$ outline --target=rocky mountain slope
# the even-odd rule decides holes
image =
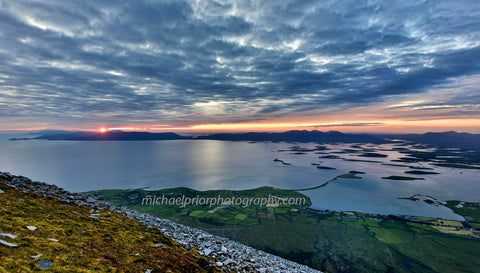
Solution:
[[[213,272],[319,272],[307,267],[252,248],[227,239],[169,221],[120,207],[79,194],[71,193],[55,186],[33,181],[27,178],[0,172],[0,268],[0,272],[31,272],[47,268],[51,272]]]

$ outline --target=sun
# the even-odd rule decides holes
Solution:
[[[103,127],[98,130],[102,133],[104,133],[108,130],[104,127]]]

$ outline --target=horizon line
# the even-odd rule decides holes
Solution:
[[[357,132],[352,132],[336,130],[323,130],[313,129],[309,130],[305,129],[293,129],[289,130],[269,131],[202,131],[204,132],[198,131],[199,132],[191,131],[187,132],[183,131],[168,130],[159,132],[153,132],[150,130],[126,130],[119,128],[106,128],[102,127],[97,129],[83,129],[79,128],[71,129],[56,129],[46,128],[24,129],[0,129],[0,133],[12,133],[16,132],[31,133],[42,133],[42,131],[53,131],[76,132],[88,132],[97,133],[101,134],[111,132],[124,132],[147,133],[173,133],[181,135],[184,134],[190,135],[193,134],[234,134],[257,133],[283,133],[287,132],[296,131],[300,132],[302,131],[311,132],[315,131],[324,133],[331,132],[337,132],[347,134],[367,134],[378,135],[415,134],[438,133],[443,133],[452,132],[460,134],[480,134],[478,133],[454,130],[437,130],[421,132],[413,133],[415,132],[369,132],[365,131]]]

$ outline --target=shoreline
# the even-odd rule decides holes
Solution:
[[[42,182],[33,181],[26,177],[12,175],[9,173],[0,172],[0,178],[4,184],[16,190],[26,193],[32,193],[49,198],[53,198],[66,203],[95,208],[101,210],[108,210],[120,213],[128,217],[151,227],[159,229],[163,234],[184,246],[187,249],[198,249],[198,253],[213,260],[215,265],[221,268],[227,272],[236,272],[244,270],[246,268],[251,268],[259,272],[322,272],[300,264],[291,261],[216,235],[211,234],[205,231],[176,223],[172,221],[111,204],[83,194],[69,192],[59,187]]]

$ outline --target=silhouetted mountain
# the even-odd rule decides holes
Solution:
[[[225,140],[230,141],[268,141],[277,142],[281,141],[292,142],[305,142],[328,143],[340,142],[341,143],[386,143],[389,142],[380,137],[377,137],[365,134],[347,134],[336,131],[323,132],[315,130],[311,131],[302,130],[304,131],[293,130],[281,133],[258,133],[254,132],[248,133],[222,133],[203,136],[199,136],[195,139]]]
[[[103,133],[97,132],[61,131],[45,130],[39,137],[25,138],[13,138],[9,140],[27,140],[34,139],[57,140],[165,140],[188,139],[218,140],[233,141],[241,141],[304,142],[327,143],[373,143],[377,144],[386,143],[390,143],[392,139],[399,139],[416,143],[434,145],[439,146],[480,147],[480,134],[458,133],[453,131],[445,132],[431,132],[423,134],[369,135],[371,134],[355,134],[343,133],[336,131],[323,132],[315,130],[311,131],[303,130],[295,130],[278,133],[264,133],[260,132],[240,133],[220,133],[203,136],[199,136],[194,138],[179,135],[171,132],[165,133],[134,132],[112,131],[108,131]]]
[[[68,134],[73,132],[71,131],[61,130],[47,129],[43,129],[45,130],[33,131],[32,131],[27,134],[32,135],[39,135],[56,134]]]
[[[480,146],[480,134],[460,133],[453,131],[449,131],[445,132],[430,132],[423,134],[416,134],[394,135],[384,135],[385,138],[392,139],[400,139],[410,141],[417,143],[444,146]]]
[[[165,133],[134,132],[112,131],[108,131],[103,133],[95,132],[67,132],[63,131],[61,132],[53,132],[55,133],[48,132],[40,136],[28,139],[62,140],[68,140],[77,141],[82,140],[86,141],[95,140],[165,140],[188,139],[192,139],[189,137],[185,137],[171,132]],[[12,140],[28,140],[24,138],[22,139],[9,139]]]

